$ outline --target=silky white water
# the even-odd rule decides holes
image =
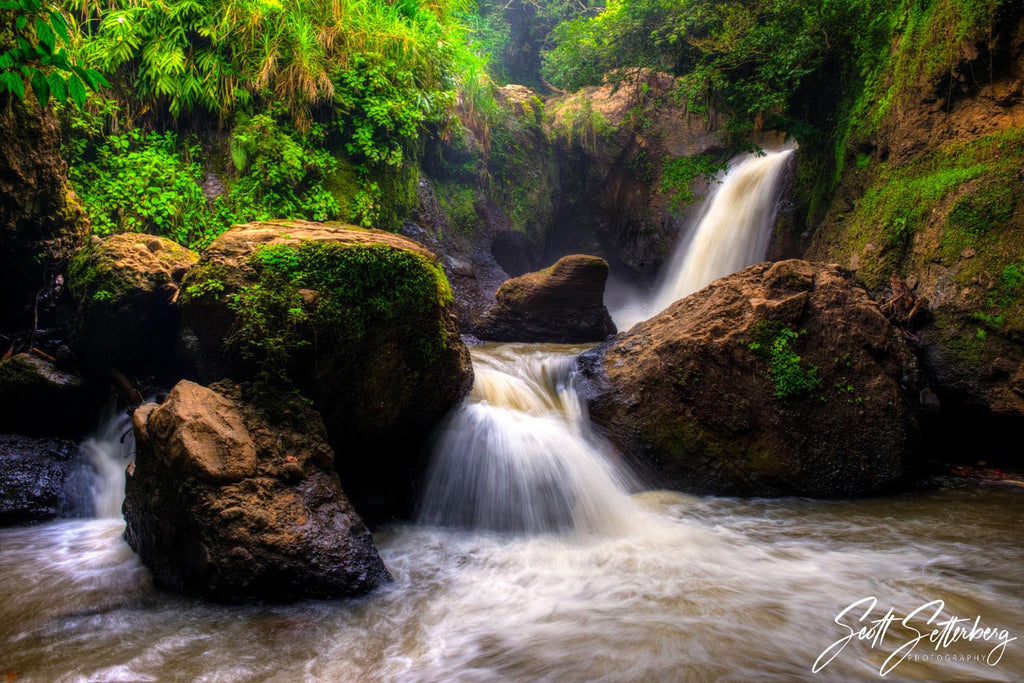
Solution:
[[[712,191],[694,228],[685,232],[662,273],[655,291],[648,297],[639,297],[610,309],[617,327],[623,330],[660,312],[676,301],[701,289],[713,281],[764,260],[777,213],[784,178],[793,156],[794,146],[759,154],[742,154],[730,160],[726,171],[712,187]]]
[[[810,672],[817,656],[849,631],[834,622],[839,611],[856,600],[876,595],[879,618],[890,605],[902,615],[931,600],[945,599],[948,612],[1018,634],[1023,628],[1024,507],[1020,492],[966,485],[881,499],[846,502],[701,498],[663,491],[627,495],[633,484],[605,443],[594,435],[571,388],[571,348],[506,345],[473,349],[478,383],[439,441],[440,468],[454,478],[450,486],[432,482],[423,505],[424,523],[378,529],[374,538],[396,582],[361,599],[279,605],[218,605],[161,592],[123,540],[121,519],[68,520],[0,531],[0,676],[19,681],[559,681],[725,681],[874,680],[887,655],[907,639],[905,631],[894,630],[882,647],[854,641],[818,675]],[[940,651],[922,645],[885,680],[1022,680],[1024,651],[1017,640],[994,667],[984,661],[992,644],[959,642]],[[127,442],[112,424],[97,450],[119,465]],[[459,472],[458,449],[448,440],[465,441],[466,472]]]
[[[585,409],[572,386],[573,357],[569,352],[536,345],[516,344],[472,349],[475,381],[471,394],[446,423],[434,452],[418,518],[422,523],[459,526],[464,528],[535,533],[570,529],[614,534],[636,520],[636,507],[628,498],[628,488],[636,486],[611,447],[592,431]]]

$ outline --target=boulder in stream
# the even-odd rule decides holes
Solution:
[[[333,457],[320,416],[295,394],[284,394],[275,401],[262,396],[257,404],[246,400],[242,387],[227,380],[207,387],[183,380],[176,385],[162,405],[146,404],[135,410],[136,461],[127,478],[124,511],[127,541],[164,587],[221,601],[327,598],[364,594],[390,579],[363,521],[349,503],[332,468]]]
[[[397,507],[407,511],[414,500],[412,483],[428,436],[446,413],[469,391],[473,378],[468,350],[459,335],[448,282],[433,253],[412,241],[394,234],[337,224],[284,221],[239,225],[217,237],[185,280],[182,294],[183,346],[198,376],[205,382],[227,377],[300,390],[321,413],[337,457],[336,466],[349,494],[388,515]]]
[[[661,485],[690,492],[735,495],[805,495],[826,497],[871,494],[891,486],[908,470],[907,458],[918,432],[910,395],[916,395],[917,369],[915,358],[902,337],[848,272],[837,266],[792,260],[756,265],[719,280],[581,357],[580,362],[591,417],[619,449]]]
[[[549,268],[510,279],[501,285],[495,295],[497,303],[482,315],[475,330],[481,339],[497,341],[518,342],[578,343],[602,341],[617,330],[602,300],[609,270],[609,264],[600,257],[584,255],[569,255],[561,258]]]
[[[72,346],[88,371],[107,380],[113,369],[132,379],[175,379],[175,346],[178,322],[176,302],[179,286],[186,272],[197,260],[197,254],[168,239],[151,235],[126,233],[99,240],[77,253],[69,266],[68,285],[75,303],[72,319]]]

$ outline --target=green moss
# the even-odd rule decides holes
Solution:
[[[448,345],[441,309],[450,305],[453,295],[442,270],[430,257],[383,244],[361,245],[307,240],[296,245],[268,245],[254,251],[249,260],[259,277],[259,283],[242,288],[231,296],[230,304],[238,317],[229,344],[260,367],[260,378],[278,384],[287,383],[289,366],[303,350],[320,342],[352,348],[383,343],[394,333],[402,353],[414,355],[417,366],[432,363]]]
[[[696,198],[691,187],[698,178],[702,178],[707,182],[711,182],[719,172],[724,171],[728,164],[719,162],[712,155],[700,154],[689,157],[680,157],[676,158],[666,157],[663,164],[661,176],[661,191],[669,196],[671,209],[678,211],[693,203]]]
[[[472,233],[477,221],[476,204],[476,196],[474,190],[469,186],[453,182],[438,182],[436,196],[447,216],[450,225],[460,233],[468,235]]]

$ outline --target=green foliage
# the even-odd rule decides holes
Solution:
[[[794,348],[795,342],[805,331],[796,332],[778,323],[761,322],[752,329],[752,340],[748,346],[754,353],[768,360],[769,366],[769,376],[774,385],[776,398],[787,398],[799,396],[810,392],[820,387],[821,383],[817,366],[805,364]]]
[[[651,68],[681,75],[683,88],[692,103],[712,104],[732,115],[737,132],[750,133],[770,118],[785,119],[790,103],[806,77],[823,69],[830,60],[848,56],[851,44],[885,4],[882,0],[848,0],[824,3],[813,0],[729,0],[715,3],[704,0],[612,0],[605,11],[593,18],[579,18],[561,25],[555,31],[556,48],[546,55],[544,74],[554,84],[571,89],[600,82],[607,73],[626,68]]]
[[[241,117],[231,136],[230,153],[238,177],[231,189],[230,200],[237,216],[249,220],[263,220],[281,218],[305,218],[321,221],[339,219],[342,210],[325,186],[326,177],[337,169],[337,160],[323,147],[324,127],[320,124],[312,124],[306,132],[300,133],[287,124],[281,124],[270,114],[260,114],[250,117]]]
[[[574,18],[593,16],[604,7],[604,0],[478,0],[479,12],[465,15],[463,20],[469,29],[474,49],[492,57],[489,67],[497,82],[523,84],[535,88],[545,88],[540,72],[541,54],[553,47],[552,30],[557,26]]]
[[[418,134],[424,123],[442,120],[456,99],[451,74],[468,52],[462,28],[453,17],[468,7],[463,0],[381,2],[376,0],[269,2],[249,0],[166,0],[142,3],[132,0],[69,0],[68,5],[78,19],[82,40],[78,52],[84,60],[115,76],[144,108],[166,110],[174,118],[190,112],[210,112],[224,122],[239,112],[265,111],[267,105],[281,105],[301,133],[309,130],[319,115],[331,111],[334,126],[344,134],[349,154],[368,163],[401,164],[403,145]]]
[[[704,154],[700,154],[689,157],[666,158],[662,167],[661,190],[670,197],[670,206],[673,210],[678,211],[693,203],[695,196],[691,189],[693,182],[699,178],[703,178],[707,183],[713,181],[717,175],[727,169],[727,164],[716,161],[714,157]]]
[[[93,233],[103,235],[124,232],[142,232],[168,237],[185,246],[204,247],[232,221],[224,219],[225,206],[218,202],[211,211],[201,187],[203,176],[198,146],[193,143],[182,143],[174,133],[143,133],[136,129],[125,133],[110,135],[95,142],[80,137],[73,142],[69,176],[92,223]]]
[[[293,245],[269,245],[256,250],[249,260],[259,276],[259,282],[234,293],[229,302],[238,317],[227,345],[238,350],[242,357],[257,364],[261,380],[276,384],[288,383],[288,372],[297,355],[320,339],[346,347],[384,342],[375,336],[380,332],[397,331],[399,347],[406,353],[415,354],[421,363],[430,363],[446,346],[445,330],[440,327],[435,335],[422,335],[424,321],[440,319],[439,308],[450,304],[453,296],[443,272],[429,257],[381,244],[367,245],[309,241]],[[316,292],[305,300],[300,290]]]
[[[2,0],[0,4],[0,11],[7,13],[3,20],[14,30],[7,50],[0,54],[0,93],[9,93],[23,100],[28,89],[34,94],[40,106],[46,107],[52,97],[62,104],[70,99],[80,107],[84,105],[89,90],[94,91],[108,83],[99,71],[81,66],[73,60],[65,48],[70,39],[70,28],[64,14],[52,7],[44,7],[42,0]]]
[[[559,111],[558,116],[552,120],[552,132],[569,146],[578,145],[587,150],[593,151],[597,149],[598,143],[612,135],[616,131],[600,111],[594,110],[592,100],[584,96],[580,96],[567,101]]]

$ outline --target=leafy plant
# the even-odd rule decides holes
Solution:
[[[0,92],[8,92],[21,99],[25,98],[27,89],[32,91],[41,107],[47,106],[51,97],[62,103],[70,99],[79,106],[84,106],[88,90],[94,91],[108,83],[99,71],[78,65],[62,45],[70,42],[69,26],[63,14],[56,9],[44,6],[41,0],[1,0],[0,10],[11,13],[9,19],[13,26],[13,45],[0,55]]]
[[[666,158],[662,169],[661,190],[670,197],[670,207],[674,210],[678,211],[693,203],[695,196],[691,189],[693,182],[699,178],[703,178],[707,183],[713,181],[719,173],[727,169],[727,163],[717,162],[711,155],[700,154],[689,157]]]
[[[769,376],[774,385],[776,398],[790,398],[808,393],[820,387],[821,383],[817,366],[805,364],[794,348],[795,341],[807,331],[796,332],[777,323],[762,323],[753,329],[753,339],[748,346],[754,353],[768,360],[769,368]]]

